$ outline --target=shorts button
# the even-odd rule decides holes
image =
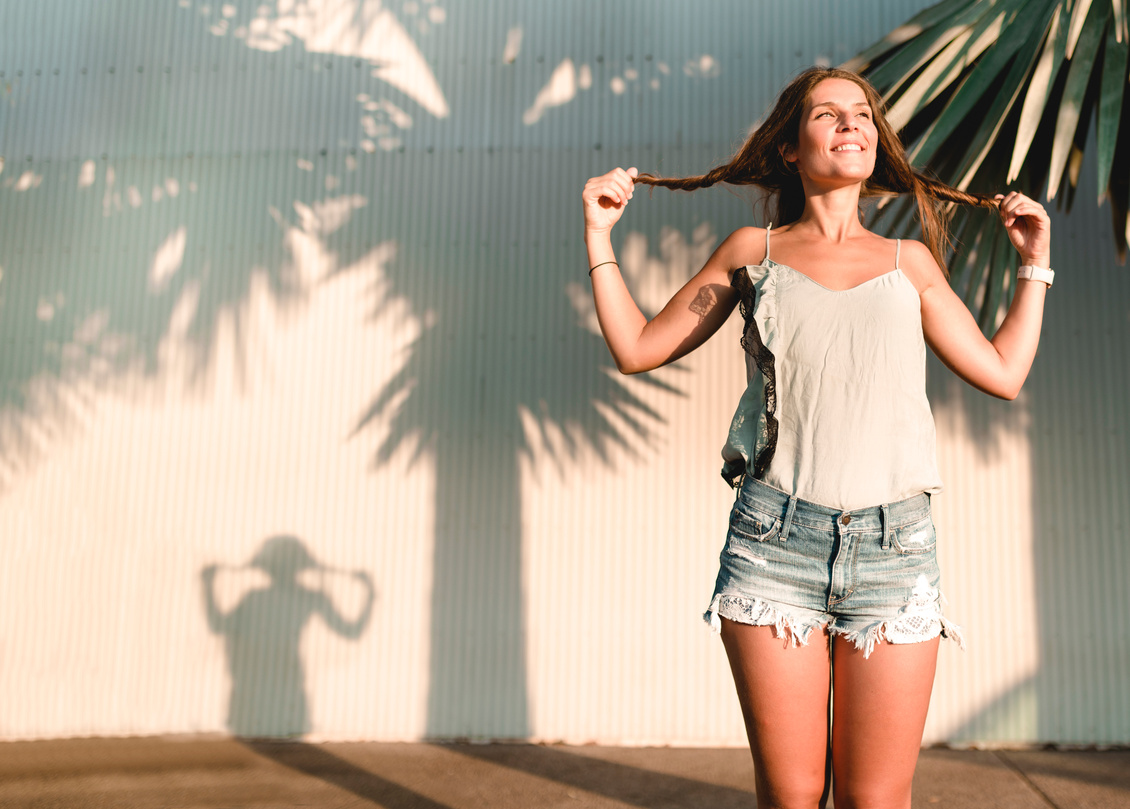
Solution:
[[[841,524],[846,526],[846,525],[850,524],[852,518],[850,514],[846,514],[841,517]]]

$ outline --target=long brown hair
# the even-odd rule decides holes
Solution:
[[[996,202],[986,195],[966,193],[924,175],[910,166],[900,139],[885,117],[883,99],[873,86],[859,74],[838,68],[812,67],[801,73],[783,90],[768,117],[749,137],[728,163],[718,166],[703,175],[683,178],[664,178],[645,173],[636,178],[637,183],[689,191],[723,182],[733,185],[753,185],[769,191],[769,202],[775,209],[778,226],[799,220],[805,206],[804,189],[795,168],[786,163],[782,152],[798,144],[800,120],[814,88],[825,79],[842,79],[852,81],[862,89],[871,108],[879,140],[874,171],[863,185],[861,196],[868,197],[913,193],[924,240],[939,265],[946,271],[945,253],[949,245],[948,223],[943,211],[943,203],[957,203],[989,208],[996,207]]]

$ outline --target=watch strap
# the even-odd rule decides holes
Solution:
[[[1025,279],[1044,282],[1049,287],[1052,285],[1054,277],[1054,271],[1049,268],[1044,268],[1033,265],[1022,265],[1018,268],[1017,275],[1017,279]]]

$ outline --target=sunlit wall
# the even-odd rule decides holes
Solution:
[[[325,739],[513,738],[615,743],[744,744],[744,734],[721,644],[702,623],[732,495],[718,475],[720,445],[745,380],[736,324],[679,365],[637,379],[617,376],[595,329],[581,238],[579,193],[585,177],[622,164],[673,174],[703,171],[726,156],[797,69],[843,61],[924,6],[922,0],[742,2],[353,0],[38,2],[0,5],[0,694],[0,739],[210,732]],[[1130,382],[1130,274],[1116,263],[1093,192],[1083,189],[1071,218],[1056,217],[1055,269],[1044,340],[1029,385],[1016,403],[993,402],[929,366],[946,493],[936,499],[946,594],[970,648],[943,650],[926,741],[1130,743],[1129,448],[1125,403]],[[759,221],[746,198],[715,189],[694,195],[637,194],[615,237],[622,265],[643,307],[655,312],[732,228]]]

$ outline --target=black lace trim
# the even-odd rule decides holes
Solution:
[[[764,379],[764,410],[766,417],[767,443],[758,453],[754,463],[753,472],[755,479],[762,479],[774,456],[778,438],[778,422],[775,416],[777,402],[775,378],[775,357],[763,342],[754,317],[757,291],[746,269],[742,267],[734,271],[731,282],[732,287],[739,293],[739,307],[745,326],[741,340],[742,347],[755,361]]]

